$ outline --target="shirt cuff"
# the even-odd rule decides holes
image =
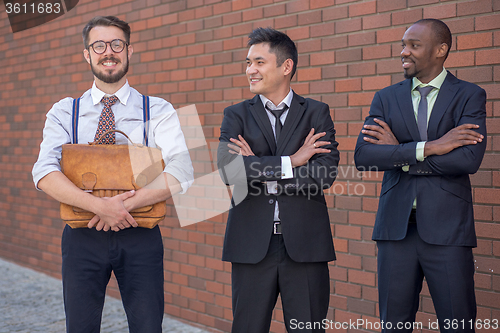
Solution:
[[[418,142],[416,146],[416,157],[417,161],[421,162],[424,161],[425,158],[424,153],[425,143],[427,142]]]
[[[281,169],[282,173],[281,175],[281,179],[289,179],[293,178],[293,170],[291,160],[292,159],[288,156],[281,156]]]

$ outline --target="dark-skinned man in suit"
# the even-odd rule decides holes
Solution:
[[[401,61],[406,80],[376,92],[356,146],[355,161],[359,171],[375,167],[384,174],[373,236],[378,248],[378,280],[380,317],[384,324],[382,332],[411,332],[418,307],[423,278],[426,279],[436,312],[441,332],[474,332],[476,309],[474,286],[474,264],[472,250],[476,245],[471,187],[469,176],[477,171],[484,155],[486,144],[485,106],[486,92],[477,85],[457,79],[443,67],[451,46],[452,39],[450,29],[441,20],[425,19],[417,22],[407,29],[402,39]]]

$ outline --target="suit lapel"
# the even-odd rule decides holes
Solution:
[[[293,92],[293,96],[289,111],[281,133],[278,142],[276,155],[281,156],[291,136],[294,132],[297,127],[302,116],[306,109],[304,108],[305,99],[298,95]]]
[[[256,121],[259,127],[270,147],[273,154],[273,156],[276,152],[276,145],[275,140],[270,121],[267,115],[267,113],[260,99],[259,95],[256,95],[251,101],[250,99],[250,104],[249,108],[251,113]]]
[[[428,136],[429,140],[437,138],[437,132],[440,121],[445,113],[447,109],[450,105],[458,90],[458,85],[454,84],[459,82],[457,78],[448,72],[448,73],[440,89],[436,100],[432,110],[428,125]]]
[[[411,96],[411,79],[408,79],[400,83],[400,86],[396,88],[396,97],[399,108],[401,112],[407,128],[411,136],[414,141],[420,141],[420,136],[417,125],[413,106]]]

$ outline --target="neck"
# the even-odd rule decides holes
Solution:
[[[116,93],[119,89],[123,87],[126,82],[126,78],[125,76],[117,82],[113,83],[106,83],[94,76],[95,83],[97,88],[107,94],[112,95]]]
[[[265,97],[268,99],[276,106],[287,96],[290,91],[290,85],[287,85],[287,86],[281,89],[274,91],[274,92],[263,95]]]

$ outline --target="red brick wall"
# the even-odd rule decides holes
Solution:
[[[129,78],[130,84],[143,93],[163,97],[178,107],[196,103],[207,140],[217,140],[224,107],[251,97],[244,75],[247,35],[253,28],[270,26],[288,33],[297,43],[299,51],[299,69],[292,86],[297,93],[328,103],[336,126],[343,170],[327,198],[338,260],[331,264],[331,296],[329,318],[338,322],[360,319],[377,321],[376,245],[371,238],[382,174],[360,175],[353,168],[353,152],[357,136],[374,94],[377,90],[403,79],[399,57],[401,39],[406,27],[418,19],[431,17],[443,19],[453,32],[453,50],[444,66],[460,78],[477,83],[487,91],[488,147],[480,171],[472,177],[478,245],[474,251],[476,262],[476,293],[479,319],[500,319],[500,86],[500,0],[459,1],[453,0],[303,0],[290,1],[270,0],[195,0],[99,1],[81,0],[75,9],[57,20],[23,32],[12,34],[5,11],[0,9],[0,257],[60,277],[60,239],[62,224],[58,217],[58,204],[43,193],[35,191],[31,178],[31,168],[37,157],[45,115],[53,103],[67,96],[77,97],[91,86],[92,76],[82,54],[81,29],[95,15],[116,15],[131,23],[134,52]],[[170,315],[222,331],[229,331],[231,320],[230,264],[221,262],[221,250],[227,214],[223,214],[190,227],[180,228],[173,209],[171,216],[161,223],[165,247],[165,311]],[[426,323],[435,316],[428,290],[424,289],[418,320]],[[272,326],[272,332],[285,332],[279,304]],[[116,285],[111,283],[111,293],[117,296]]]

